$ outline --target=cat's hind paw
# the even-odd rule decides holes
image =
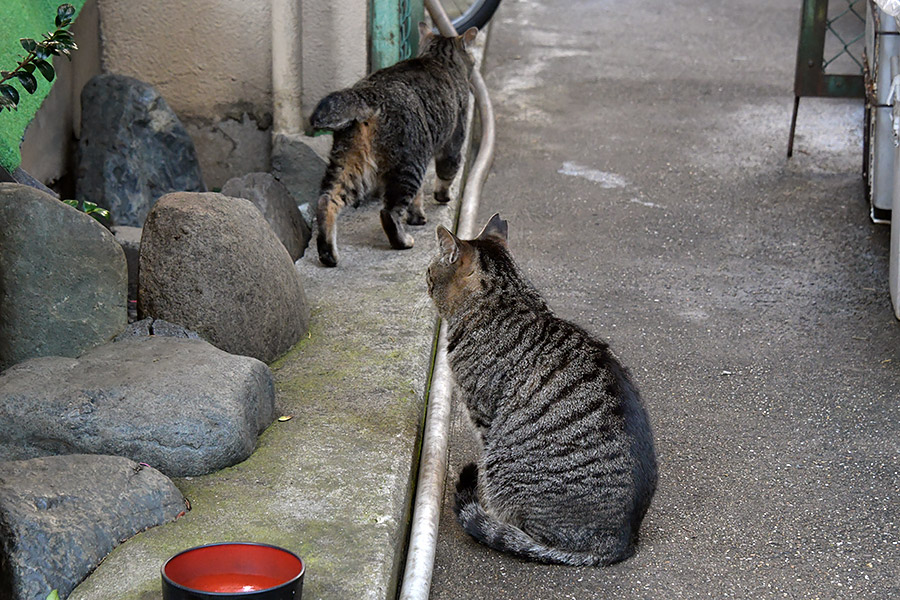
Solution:
[[[382,209],[380,215],[383,228],[389,240],[391,247],[399,250],[412,248],[414,244],[414,238],[404,230],[402,224],[396,214],[387,209]]]
[[[338,261],[337,250],[323,237],[321,236],[317,238],[317,248],[320,262],[327,267],[335,267]]]
[[[477,485],[478,475],[478,469],[476,463],[469,463],[461,470],[456,488],[456,493],[454,499],[454,510],[457,515],[467,506],[478,503]]]

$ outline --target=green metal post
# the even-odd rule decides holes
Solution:
[[[372,71],[392,65],[399,61],[416,55],[418,47],[418,23],[424,19],[424,7],[423,0],[371,0],[371,41],[370,66]]]
[[[804,96],[821,97],[865,97],[866,93],[864,74],[826,74],[824,61],[825,39],[829,29],[828,12],[828,0],[802,0],[801,14],[794,87],[795,95],[788,144],[787,156],[792,157],[795,130],[800,98]],[[843,51],[849,53],[846,42]]]
[[[370,18],[371,24],[370,40],[371,38],[370,69],[374,71],[394,64],[400,60],[401,36],[401,25],[399,5],[399,0],[371,0]]]
[[[827,17],[828,3],[818,0],[803,0],[795,72],[795,96],[819,96],[822,85],[822,62],[825,40],[825,25]]]

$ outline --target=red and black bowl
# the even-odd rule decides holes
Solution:
[[[181,552],[167,560],[161,567],[163,600],[218,600],[229,599],[254,600],[300,600],[305,566],[297,555],[280,547],[257,543],[239,542],[235,543],[219,543],[195,547]]]

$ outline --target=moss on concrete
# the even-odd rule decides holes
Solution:
[[[431,255],[429,243],[405,253],[379,253],[362,240],[354,251],[372,263],[331,270],[318,268],[312,255],[297,263],[309,297],[314,301],[309,334],[272,365],[278,410],[293,419],[272,424],[260,436],[257,449],[246,461],[206,476],[179,479],[175,482],[194,508],[175,522],[143,533],[116,549],[87,581],[73,591],[72,600],[158,600],[160,564],[171,555],[191,546],[222,541],[261,541],[295,550],[308,563],[304,597],[331,599],[393,598],[402,562],[432,351],[435,319],[426,297],[422,274]],[[374,210],[349,213],[350,220],[378,221]],[[452,214],[444,207],[433,207],[439,216]],[[382,260],[395,262],[388,268],[378,262]]]

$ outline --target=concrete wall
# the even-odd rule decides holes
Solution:
[[[154,0],[150,2],[123,2],[119,0],[98,0],[101,14],[102,62],[104,71],[131,76],[154,85],[183,121],[196,144],[204,177],[209,187],[219,187],[231,176],[269,168],[270,142],[269,128],[272,120],[271,81],[271,27],[270,2],[263,0]]]
[[[228,178],[254,171],[269,171],[271,165],[273,112],[296,109],[283,101],[276,105],[272,98],[302,98],[302,120],[326,92],[351,84],[367,73],[367,2],[358,0],[293,0],[294,5],[270,0],[156,0],[145,3],[100,0],[103,70],[129,75],[154,84],[185,124],[196,144],[205,181],[210,188],[220,187]],[[273,54],[301,60],[295,79],[274,78],[281,89],[273,89]],[[285,121],[289,126],[295,129],[298,118]],[[284,32],[300,32],[299,40]]]
[[[274,137],[287,133],[305,143],[301,135],[305,119],[320,98],[332,90],[351,85],[366,74],[368,61],[368,0],[150,0],[143,2],[116,0],[91,0],[75,24],[79,48],[75,59],[92,67],[66,83],[64,71],[50,96],[60,96],[41,111],[27,134],[22,167],[45,182],[58,178],[66,169],[66,152],[52,162],[42,159],[49,146],[58,147],[63,138],[71,140],[81,118],[76,98],[87,79],[99,70],[131,76],[155,86],[184,123],[195,143],[206,185],[216,189],[232,176],[271,169]]]
[[[368,29],[367,0],[307,0],[302,2],[302,26],[303,76],[302,105],[304,115],[308,116],[319,100],[328,93],[337,89],[350,86],[366,74],[368,65],[367,44]]]

